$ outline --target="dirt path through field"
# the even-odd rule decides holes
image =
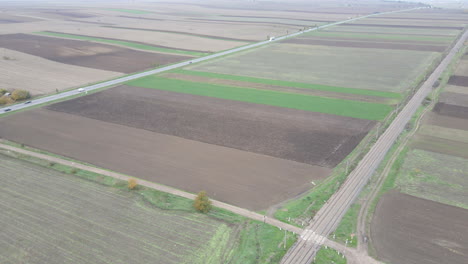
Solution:
[[[75,162],[31,151],[11,146],[6,144],[0,138],[0,148],[31,156],[45,160],[88,171],[126,181],[132,177],[115,172],[85,165]],[[212,199],[213,205],[217,207],[222,208],[251,219],[264,222],[295,233],[298,234],[303,230],[301,228],[293,226],[272,218],[267,217],[249,210],[218,201]],[[194,199],[196,195],[163,185],[143,180],[138,180],[138,184],[147,187],[157,190],[175,195],[189,199]]]

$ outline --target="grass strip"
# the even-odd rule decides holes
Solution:
[[[128,85],[182,93],[196,95],[261,104],[315,112],[358,118],[372,120],[383,120],[392,109],[392,107],[388,105],[373,103],[321,97],[289,93],[248,88],[242,88],[229,86],[225,86],[162,78],[155,76],[148,76],[127,83]]]
[[[152,12],[142,10],[128,9],[109,8],[105,10],[112,11],[121,12],[125,13],[138,14],[151,14]]]
[[[399,99],[403,97],[398,93],[377,91],[371,90],[350,88],[330,86],[317,84],[311,84],[278,80],[266,79],[252,77],[231,75],[215,73],[207,72],[193,71],[191,70],[178,69],[171,71],[173,72],[188,75],[222,79],[264,84],[299,88],[325,91],[343,93],[360,95],[364,95],[389,98],[395,98]]]
[[[343,255],[339,254],[339,252],[331,248],[327,248],[323,247],[316,253],[315,260],[310,264],[346,264],[347,262],[346,258],[343,257]]]
[[[34,32],[34,34],[50,36],[67,38],[81,40],[98,42],[103,43],[114,44],[142,50],[156,51],[175,54],[180,54],[194,56],[198,56],[196,57],[208,55],[208,53],[180,50],[161,47],[157,47],[138,43],[120,40],[107,39],[99,38],[88,36],[84,36],[69,34],[53,32],[42,31],[40,32]]]
[[[362,204],[354,202],[351,206],[346,213],[342,219],[339,225],[332,235],[335,241],[341,242],[342,244],[346,244],[346,241],[348,241],[347,246],[350,247],[357,247],[358,240],[357,233],[357,225],[358,215]]]
[[[314,31],[306,34],[313,36],[336,37],[347,37],[359,39],[374,39],[397,40],[420,41],[426,41],[446,43],[453,41],[454,37],[440,36],[442,37],[432,36],[420,36],[407,34],[395,35],[390,35],[366,33],[354,33],[326,31]]]

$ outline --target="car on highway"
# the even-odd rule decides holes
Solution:
[[[23,104],[28,104],[32,103],[32,101],[28,101]]]
[[[78,92],[84,92],[86,90],[84,88],[80,88],[79,87]]]
[[[4,112],[8,112],[12,110],[11,108],[6,108],[8,109],[4,109]]]

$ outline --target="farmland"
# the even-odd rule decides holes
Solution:
[[[12,50],[4,49],[4,56],[8,57],[8,60],[3,59],[0,65],[1,70],[0,79],[2,83],[2,88],[11,90],[20,87],[29,91],[35,96],[52,93],[58,90],[62,90],[87,84],[99,81],[103,79],[107,79],[114,78],[121,75],[121,73],[65,64],[20,52]]]
[[[4,225],[0,234],[2,245],[1,262],[26,263],[146,263],[158,259],[158,263],[218,263],[234,261],[231,263],[253,263],[253,259],[277,258],[278,251],[272,251],[272,245],[281,243],[283,235],[278,229],[248,221],[240,217],[232,216],[221,220],[217,217],[196,213],[191,209],[191,201],[165,195],[157,192],[144,189],[129,191],[119,186],[118,182],[112,187],[101,184],[24,161],[18,160],[0,153],[0,177],[5,184],[1,188],[1,220]],[[251,245],[250,236],[245,232],[254,232],[258,238],[256,248],[270,253],[261,256],[255,251],[242,249]],[[177,208],[177,210],[162,210],[153,202],[160,199],[165,200],[165,206]],[[82,171],[77,174],[87,173]]]
[[[390,263],[427,263],[435,264],[446,263],[461,264],[465,262],[468,251],[468,243],[463,238],[467,236],[466,222],[468,221],[468,210],[454,207],[392,191],[383,196],[377,208],[371,227],[372,234],[380,239],[373,238],[373,243],[381,259]]]
[[[125,75],[132,76],[75,90],[72,96],[44,103],[36,99],[4,110],[0,119],[0,138],[7,143],[90,165],[193,194],[204,190],[217,204],[257,219],[263,217],[278,226],[296,225],[297,230],[319,219],[320,228],[326,230],[330,225],[321,223],[321,218],[334,223],[340,218],[332,215],[348,201],[340,195],[328,216],[317,213],[335,192],[349,185],[348,176],[382,134],[410,98],[444,57],[467,25],[468,14],[425,9],[380,16],[380,12],[418,7],[420,3],[361,1],[352,4],[335,1],[292,2],[285,6],[273,1],[217,1],[205,0],[191,3],[173,2],[92,3],[63,7],[50,6],[17,8],[10,2],[0,14],[0,42],[6,74],[0,76],[10,90],[21,84],[35,96],[64,90]],[[131,192],[122,182],[94,175],[45,161],[26,162],[35,159],[0,151],[0,178],[5,178],[2,197],[5,214],[0,219],[8,223],[0,234],[7,253],[0,255],[6,262],[59,263],[91,262],[96,263],[144,263],[156,259],[162,263],[278,263],[294,237],[282,245],[285,231],[228,213],[220,217],[218,208],[207,214],[195,213],[191,201],[141,187]],[[388,263],[400,263],[402,258],[413,264],[443,262],[438,256],[448,255],[446,260],[458,264],[468,248],[457,232],[466,221],[468,138],[466,117],[468,107],[466,63],[460,63],[451,78],[440,78],[438,84],[448,82],[444,94],[433,93],[424,103],[434,105],[400,158],[389,188],[377,205],[369,236],[376,257]],[[354,225],[360,206],[356,204],[337,233],[339,240],[362,237]],[[283,39],[277,37],[337,21],[373,13],[375,16],[307,32]],[[323,249],[318,255],[319,262],[347,260],[334,249]],[[240,46],[243,50],[204,58],[200,57]],[[358,252],[349,261],[365,256]],[[132,73],[154,69],[138,76]],[[261,46],[247,45],[262,40]],[[450,222],[450,227],[444,230],[445,222]]]
[[[460,59],[453,70],[453,75],[448,78],[448,83],[438,97],[432,110],[425,115],[417,132],[411,139],[406,150],[400,156],[401,163],[394,165],[396,180],[391,186],[395,189],[383,195],[379,202],[372,221],[371,230],[373,245],[379,258],[392,263],[399,263],[404,259],[405,263],[463,263],[468,250],[468,244],[460,239],[464,235],[462,230],[466,230],[462,223],[467,221],[468,213],[468,202],[466,198],[468,194],[467,174],[468,170],[468,127],[466,121],[468,117],[468,101],[465,93],[468,86],[459,80],[465,72],[466,66],[465,61]]]
[[[216,60],[189,67],[190,70],[228,74],[303,83],[319,84],[333,86],[384,91],[400,93],[408,89],[412,82],[423,70],[427,68],[438,55],[434,52],[379,49],[360,49],[341,47],[333,47],[318,45],[302,45],[286,43],[282,44],[274,44],[270,46],[248,51],[223,59]],[[359,74],[366,71],[367,75]],[[295,69],[290,71],[284,69]]]

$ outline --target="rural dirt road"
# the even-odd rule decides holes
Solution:
[[[452,60],[455,55],[462,46],[468,36],[468,31],[465,31],[458,41],[443,60],[419,89],[369,151],[350,174],[339,190],[332,196],[312,220],[310,224],[303,232],[300,239],[292,246],[281,262],[283,264],[307,264],[311,263],[315,255],[330,233],[335,230],[343,216],[357,197],[362,189],[367,183],[373,173],[404,128],[424,99],[432,90],[433,85]]]
[[[123,174],[102,169],[67,160],[52,156],[31,151],[5,144],[0,138],[0,149],[4,149],[49,161],[88,171],[126,181],[131,178],[135,178]],[[298,234],[302,232],[301,228],[293,226],[275,219],[235,206],[215,200],[211,200],[214,206],[225,209],[251,219],[261,221],[285,230]],[[137,184],[157,190],[193,200],[197,196],[194,194],[183,191],[174,188],[159,184],[139,179]]]

